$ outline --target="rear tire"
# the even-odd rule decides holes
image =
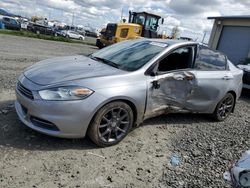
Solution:
[[[133,124],[134,120],[133,112],[130,106],[126,103],[117,101],[118,102],[113,102],[108,104],[104,106],[100,109],[98,111],[94,117],[91,123],[87,133],[91,140],[96,144],[101,147],[105,147],[114,145],[118,143],[125,138],[128,133],[130,130]]]
[[[234,96],[230,93],[227,93],[225,97],[223,97],[223,99],[218,103],[214,112],[212,115],[215,120],[218,121],[223,121],[230,115],[233,110],[235,104],[235,100]]]

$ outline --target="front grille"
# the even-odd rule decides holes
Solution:
[[[250,72],[244,71],[243,79],[243,83],[246,84],[250,85]]]
[[[34,126],[40,127],[41,128],[55,131],[59,131],[59,130],[56,125],[48,121],[37,117],[31,116],[30,119]]]
[[[34,98],[34,97],[31,90],[28,89],[19,82],[18,81],[17,86],[18,91],[28,98],[33,100]]]

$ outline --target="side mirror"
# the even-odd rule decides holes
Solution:
[[[157,76],[157,72],[153,71],[151,71],[149,75],[153,77],[156,76]]]
[[[165,23],[164,22],[164,18],[162,18],[162,20],[161,24]]]

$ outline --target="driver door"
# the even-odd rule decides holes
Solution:
[[[148,76],[147,82],[148,86],[148,97],[146,110],[145,114],[146,118],[170,112],[179,112],[188,111],[191,109],[187,109],[186,102],[188,99],[192,97],[194,89],[197,85],[196,75],[195,71],[191,69],[194,61],[196,46],[183,46],[185,47],[178,48],[169,53],[158,62],[155,68],[155,76]]]

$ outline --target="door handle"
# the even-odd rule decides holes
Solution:
[[[194,76],[192,75],[186,75],[185,78],[186,80],[190,81],[194,79]]]
[[[231,80],[233,78],[229,76],[225,76],[221,79],[226,80]]]

